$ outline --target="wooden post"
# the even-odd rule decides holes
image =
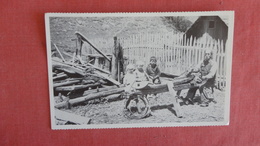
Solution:
[[[175,111],[177,117],[181,118],[182,117],[182,113],[180,111],[180,106],[178,101],[177,96],[175,96],[173,95],[177,95],[178,91],[177,92],[173,89],[173,85],[172,82],[167,82],[167,86],[169,91],[174,97],[173,99],[173,103],[172,101],[174,107],[173,107]]]
[[[114,37],[114,50],[112,54],[112,58],[111,69],[111,74],[113,79],[117,79],[118,67],[118,56],[119,48],[117,44],[117,37]]]
[[[76,43],[77,51],[76,50],[77,54],[75,54],[81,56],[82,52],[82,50],[83,42],[81,37],[77,35],[77,39]]]
[[[124,57],[124,52],[122,47],[120,43],[120,41],[118,41],[118,51],[119,49],[118,56],[118,82],[122,83],[122,75],[124,72],[124,59],[123,55]]]

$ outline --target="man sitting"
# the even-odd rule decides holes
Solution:
[[[213,59],[213,54],[212,50],[206,50],[204,57],[204,60],[201,62],[195,67],[190,70],[190,73],[200,73],[200,77],[196,79],[198,83],[199,82],[203,82],[205,83],[197,87],[189,89],[186,97],[185,100],[188,100],[192,102],[194,101],[194,97],[196,93],[197,89],[199,89],[201,97],[201,106],[203,107],[208,106],[208,103],[214,99],[209,99],[207,96],[206,98],[204,93],[203,95],[204,89],[205,88],[209,88],[214,86],[215,82],[216,73],[217,69],[217,64]]]

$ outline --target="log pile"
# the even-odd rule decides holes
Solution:
[[[54,46],[61,57],[52,57],[52,75],[54,96],[56,104],[55,107],[58,108],[62,108],[66,107],[68,108],[73,105],[83,102],[98,99],[101,101],[101,99],[110,95],[120,95],[124,90],[123,86],[119,82],[114,79],[109,76],[111,76],[109,71],[100,68],[94,65],[89,62],[84,62],[79,55],[74,54],[62,53],[55,44]],[[69,59],[65,60],[62,54],[68,55]]]
[[[106,54],[93,45],[82,33],[76,32],[75,35],[77,36],[76,43],[76,52],[72,54],[65,51],[62,52],[55,44],[52,44],[55,52],[52,52],[52,79],[54,95],[55,105],[55,118],[58,123],[63,123],[85,124],[89,124],[90,119],[83,116],[75,115],[59,109],[61,108],[69,108],[74,105],[82,103],[87,105],[98,102],[111,101],[123,98],[118,98],[124,91],[123,85],[116,80],[120,80],[120,70],[117,68],[118,66],[115,61],[117,56],[110,54]],[[82,59],[82,49],[83,43],[87,43],[100,54],[88,54],[86,61]],[[99,61],[100,60],[96,59],[102,57],[107,60],[101,64],[102,68],[99,67]],[[105,65],[107,70],[103,69]],[[118,49],[117,45],[114,47]],[[118,73],[118,77],[116,76]]]

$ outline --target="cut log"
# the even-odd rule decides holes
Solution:
[[[73,91],[77,90],[84,89],[91,87],[96,87],[100,85],[100,83],[95,83],[95,84],[81,85],[66,86],[62,87],[58,87],[54,90],[57,91]]]
[[[63,111],[56,109],[55,110],[55,118],[61,120],[67,121],[77,124],[89,124],[89,123],[91,119],[89,118],[78,115],[77,115]]]
[[[117,100],[121,98],[121,94],[113,94],[108,96],[107,95],[106,100],[110,101]]]
[[[119,87],[115,86],[111,86],[109,87],[101,88],[88,90],[84,92],[83,96],[90,95],[88,94],[93,94],[103,91],[108,91],[113,89],[117,89]]]
[[[124,92],[124,88],[116,88],[118,89],[114,89],[107,91],[106,91],[90,94],[86,96],[81,97],[74,99],[72,99],[67,102],[62,102],[55,105],[55,108],[62,108],[67,106],[69,105],[67,104],[72,105],[83,102],[91,100],[98,98],[104,97],[107,96],[114,94],[119,94],[123,92]]]
[[[169,91],[168,86],[167,84],[153,84],[149,85],[149,83],[147,86],[141,89],[136,89],[136,92],[133,94],[155,94],[160,93],[167,92]],[[197,84],[189,83],[178,85],[174,85],[173,83],[175,82],[170,81],[169,83],[173,84],[172,88],[176,91],[192,88],[197,87],[199,86]]]
[[[80,80],[69,80],[64,82],[54,83],[53,86],[54,88],[62,86],[75,84],[80,82]]]

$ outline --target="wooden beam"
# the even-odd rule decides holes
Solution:
[[[95,83],[95,84],[81,85],[66,86],[62,87],[58,87],[54,90],[57,91],[73,91],[77,90],[84,89],[91,87],[95,87],[100,85],[100,83]]]
[[[68,77],[66,74],[61,74],[63,75],[60,75],[53,77],[53,80],[56,80]]]
[[[83,71],[83,67],[82,69],[78,67],[76,67],[67,62],[66,63],[64,62],[60,62],[55,60],[51,60],[53,61],[53,66],[51,67],[56,68],[61,68],[70,70],[74,72],[83,76],[85,76],[85,72]]]
[[[111,86],[107,87],[101,88],[96,89],[86,90],[83,95],[84,96],[91,94],[96,93],[103,91],[108,91],[113,89],[117,89],[119,87],[115,86]],[[121,87],[123,87],[122,85]]]
[[[94,72],[99,75],[108,80],[116,85],[121,85],[121,83],[108,76],[109,75],[96,71]]]
[[[56,49],[60,55],[62,59],[63,62],[65,62],[65,60],[63,56],[60,51],[56,45],[55,43],[54,45]]]
[[[58,70],[71,74],[76,74],[76,72],[67,68],[55,68]]]
[[[97,70],[98,70],[107,74],[109,74],[111,73],[98,67],[92,64],[88,63],[87,65],[88,65],[92,67]]]
[[[79,32],[75,32],[76,35],[80,37],[81,37],[82,41],[85,41],[86,42],[91,46],[99,53],[104,57],[106,57],[104,58],[111,62],[111,60],[100,50],[96,48],[93,44],[93,43],[90,42],[89,39],[86,39],[88,38]]]
[[[91,119],[89,118],[78,115],[77,115],[67,112],[56,109],[55,110],[55,118],[61,120],[67,121],[77,124],[89,124],[89,123]]]
[[[80,80],[70,80],[72,81],[67,81],[58,83],[54,83],[53,86],[54,88],[62,86],[75,84],[80,82]]]

